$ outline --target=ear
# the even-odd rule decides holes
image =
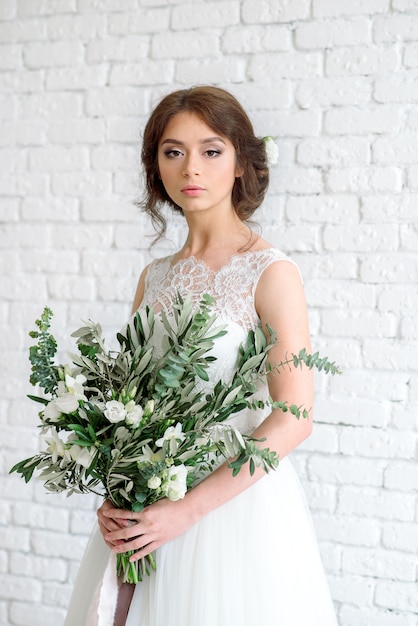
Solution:
[[[235,178],[237,178],[241,177],[244,173],[244,169],[241,167],[240,166],[236,166],[235,173]]]

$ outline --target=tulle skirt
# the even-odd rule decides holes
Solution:
[[[136,586],[126,626],[250,626],[268,624],[272,626],[337,626],[336,617],[325,577],[309,512],[301,486],[289,460],[284,458],[277,470],[270,473],[237,497],[213,511],[182,535],[156,551],[157,571]],[[96,533],[91,540],[81,564],[65,626],[112,626],[117,586],[114,576],[115,563],[104,543]]]

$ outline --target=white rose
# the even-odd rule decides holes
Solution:
[[[89,468],[95,456],[97,450],[93,448],[90,452],[86,447],[82,447],[75,444],[71,446],[70,451],[71,458],[78,464],[83,466]]]
[[[174,501],[184,498],[187,490],[187,485],[186,480],[188,471],[186,467],[182,464],[177,466],[171,466],[168,471],[167,496],[169,500]]]
[[[279,152],[278,147],[273,137],[269,136],[264,138],[266,155],[267,157],[267,161],[269,165],[273,165],[278,163]]]
[[[79,408],[79,403],[77,398],[73,393],[67,392],[60,396],[55,399],[55,404],[58,409],[63,413],[68,414],[72,413]]]
[[[121,421],[125,420],[126,415],[126,411],[124,405],[118,401],[113,400],[106,402],[106,408],[104,412],[105,417],[112,423],[117,423]]]
[[[149,489],[156,489],[160,487],[161,483],[161,478],[158,476],[153,476],[148,480],[147,485]]]
[[[77,399],[81,399],[85,400],[86,398],[84,394],[83,385],[87,380],[85,376],[79,373],[75,378],[66,373],[65,379],[65,383],[68,391],[74,395]]]
[[[56,401],[55,399],[51,401],[46,405],[46,406],[43,413],[44,419],[54,422],[58,421],[62,413],[56,405]]]
[[[158,439],[155,443],[157,447],[163,447],[164,443],[168,441],[169,450],[171,455],[173,456],[177,453],[178,447],[178,442],[184,441],[185,436],[182,431],[182,427],[181,423],[177,423],[175,427],[171,426],[167,428],[162,438]]]
[[[138,427],[143,416],[144,411],[140,405],[134,405],[134,407],[130,410],[128,410],[126,417],[126,423],[131,426],[135,428],[137,428]]]

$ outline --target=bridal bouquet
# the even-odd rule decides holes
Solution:
[[[275,342],[274,332],[269,328],[269,340],[261,328],[249,332],[246,343],[240,347],[235,372],[230,382],[219,381],[204,386],[209,380],[208,367],[215,358],[210,354],[215,341],[227,332],[221,327],[215,327],[216,316],[211,312],[212,298],[205,294],[196,310],[191,300],[177,295],[170,318],[162,311],[157,319],[163,327],[163,354],[157,357],[153,341],[157,320],[150,308],[137,312],[117,338],[120,350],[107,350],[100,325],[90,321],[72,334],[77,340],[78,354],[71,355],[72,365],[55,365],[54,360],[58,345],[50,330],[52,311],[46,307],[36,324],[39,329],[29,334],[39,342],[30,348],[31,375],[30,382],[44,390],[44,395],[28,397],[44,406],[39,414],[41,432],[46,445],[45,450],[16,464],[10,471],[20,473],[27,483],[37,468],[46,488],[51,492],[98,493],[111,501],[117,507],[139,512],[146,506],[165,496],[173,501],[182,498],[190,487],[219,464],[219,459],[235,459],[229,463],[235,476],[246,462],[252,474],[257,466],[267,471],[279,464],[277,455],[249,436],[244,436],[226,421],[232,414],[249,407],[257,410],[267,403],[256,398],[257,383],[271,371],[292,365],[299,368],[302,364],[332,373],[339,372],[335,364],[303,351],[272,367],[266,365],[268,352]],[[132,564],[129,560],[132,551],[118,556],[117,573],[127,582],[138,582],[156,566],[152,554]],[[269,399],[270,407],[292,412],[297,417],[308,417],[308,410]]]

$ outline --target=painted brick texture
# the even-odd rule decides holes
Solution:
[[[1,0],[0,15],[0,369],[2,384],[0,403],[0,626],[58,626],[62,624],[77,566],[95,518],[96,498],[49,496],[38,486],[7,475],[12,463],[37,451],[36,410],[29,400],[28,332],[47,302],[55,312],[54,331],[64,349],[73,349],[68,335],[88,316],[101,322],[109,338],[127,319],[139,272],[151,258],[167,253],[182,242],[185,227],[179,218],[170,218],[170,239],[149,251],[151,226],[132,204],[141,193],[142,180],[138,169],[141,131],[150,109],[165,92],[197,83],[211,83],[230,89],[247,108],[259,135],[276,135],[280,150],[280,163],[272,168],[269,196],[257,215],[264,236],[298,261],[305,279],[314,347],[343,365],[343,377],[318,380],[314,435],[292,456],[306,489],[341,626],[418,626],[418,445],[418,108],[418,4],[416,0],[65,0]]]

